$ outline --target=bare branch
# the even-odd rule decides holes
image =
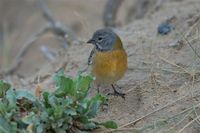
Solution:
[[[103,22],[105,27],[110,27],[108,26],[112,27],[116,26],[116,23],[115,23],[117,12],[120,6],[123,1],[124,0],[108,0],[105,6],[103,14]]]
[[[38,1],[38,5],[40,9],[42,12],[43,16],[47,21],[49,25],[49,29],[51,29],[51,30],[55,35],[63,38],[67,38],[69,37],[73,40],[77,40],[74,32],[69,28],[64,25],[58,21],[55,20],[50,13],[50,12],[45,2],[43,1],[45,0],[36,0]],[[64,39],[65,41],[67,40],[65,39]]]
[[[50,31],[56,35],[58,37],[62,37],[65,42],[65,44],[62,44],[62,47],[67,48],[67,44],[69,43],[68,39],[74,40],[78,41],[77,37],[76,37],[74,32],[69,28],[65,26],[58,21],[55,21],[51,15],[48,9],[48,8],[43,0],[37,0],[39,8],[40,8],[42,12],[45,19],[47,20],[48,24],[45,26],[38,32],[31,37],[24,45],[20,52],[17,54],[16,59],[16,60],[12,66],[5,72],[3,72],[3,74],[8,75],[8,74],[12,74],[18,69],[22,62],[22,58],[26,53],[30,47],[33,43],[34,42],[41,36],[49,31]]]
[[[49,11],[47,6],[44,2],[43,0],[37,0],[37,1],[39,7],[42,12],[43,16],[51,25],[55,25],[55,22],[53,18],[50,13],[50,11]]]
[[[11,64],[11,67],[5,72],[2,73],[6,75],[12,74],[18,69],[22,62],[22,57],[26,54],[28,50],[31,46],[38,38],[39,37],[47,32],[48,32],[48,28],[45,26],[46,27],[42,28],[39,32],[34,34],[24,45],[19,52],[16,57],[16,60],[12,66]]]
[[[55,53],[54,53],[47,48],[47,47],[43,45],[43,46],[40,47],[40,49],[45,56],[45,58],[46,56],[48,60],[52,62],[56,60],[55,55]]]

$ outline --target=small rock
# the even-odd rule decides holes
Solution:
[[[166,35],[171,32],[171,31],[173,28],[173,26],[171,24],[167,23],[163,23],[159,25],[157,30],[158,32],[158,34],[165,35]]]

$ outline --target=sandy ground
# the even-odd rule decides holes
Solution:
[[[200,27],[198,19],[200,10],[200,4],[199,0],[166,0],[157,11],[152,4],[147,13],[142,19],[132,19],[129,22],[125,21],[126,8],[128,10],[131,1],[127,0],[123,4],[120,10],[118,19],[120,26],[116,30],[123,42],[128,55],[128,70],[125,76],[117,84],[123,88],[121,91],[126,92],[126,101],[118,97],[109,97],[109,105],[106,110],[101,110],[97,118],[101,120],[114,120],[118,123],[119,129],[114,132],[140,132],[149,133],[153,132],[160,133],[173,133],[181,131],[184,133],[200,133],[200,123],[197,118],[200,112],[199,107],[199,77],[200,59],[197,57],[187,41],[189,41],[193,48],[199,53],[200,45],[199,35]],[[29,50],[25,57],[23,58],[23,62],[16,74],[5,78],[17,87],[24,87],[33,91],[34,87],[38,81],[43,88],[52,88],[52,82],[51,78],[42,79],[47,76],[52,74],[64,64],[66,64],[66,75],[74,76],[78,71],[86,67],[87,59],[93,46],[85,43],[77,44],[72,44],[65,50],[59,46],[64,42],[50,33],[39,38]],[[53,16],[58,20],[75,30],[79,39],[84,42],[88,40],[96,29],[102,28],[102,10],[106,0],[89,0],[85,1],[77,0],[61,0],[57,1],[49,0],[48,4]],[[4,8],[4,10],[14,9],[12,13],[7,12],[7,17],[0,21],[5,32],[6,30],[6,39],[2,42],[10,44],[10,51],[8,65],[14,61],[14,57],[26,40],[43,26],[45,22],[37,8],[36,4],[32,0],[28,0],[19,7],[8,2],[9,8]],[[167,35],[162,36],[157,34],[157,28],[159,24],[169,19],[172,20],[172,24],[175,28],[172,32]],[[40,45],[44,45],[55,52],[56,60],[52,62],[48,61],[40,50]],[[102,93],[106,93],[112,89],[108,87],[102,87]],[[99,129],[94,132],[105,132],[110,131],[105,129]],[[92,96],[95,92],[95,84],[90,92]],[[13,12],[16,12],[15,17],[11,16]],[[4,59],[0,58],[1,65]],[[0,12],[1,17],[5,16]],[[5,70],[5,66],[0,68]]]

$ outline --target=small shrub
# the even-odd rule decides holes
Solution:
[[[116,122],[110,121],[101,123],[93,120],[97,113],[98,109],[103,102],[104,104],[106,97],[100,94],[96,94],[94,97],[90,98],[87,97],[88,91],[91,83],[93,79],[89,74],[84,76],[79,74],[74,79],[67,77],[61,72],[60,72],[53,77],[55,84],[56,89],[53,93],[47,92],[41,92],[41,99],[35,96],[27,91],[19,90],[12,89],[10,85],[1,80],[0,81],[0,132],[3,133],[47,133],[52,132],[59,133],[72,132],[76,132],[79,130],[84,131],[93,130],[100,126],[103,126],[107,128],[117,128]]]

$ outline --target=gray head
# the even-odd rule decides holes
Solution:
[[[118,36],[110,29],[108,28],[104,28],[106,29],[101,29],[96,31],[93,35],[93,37],[86,43],[90,43],[94,44],[97,50],[103,52],[112,50],[115,42]]]

